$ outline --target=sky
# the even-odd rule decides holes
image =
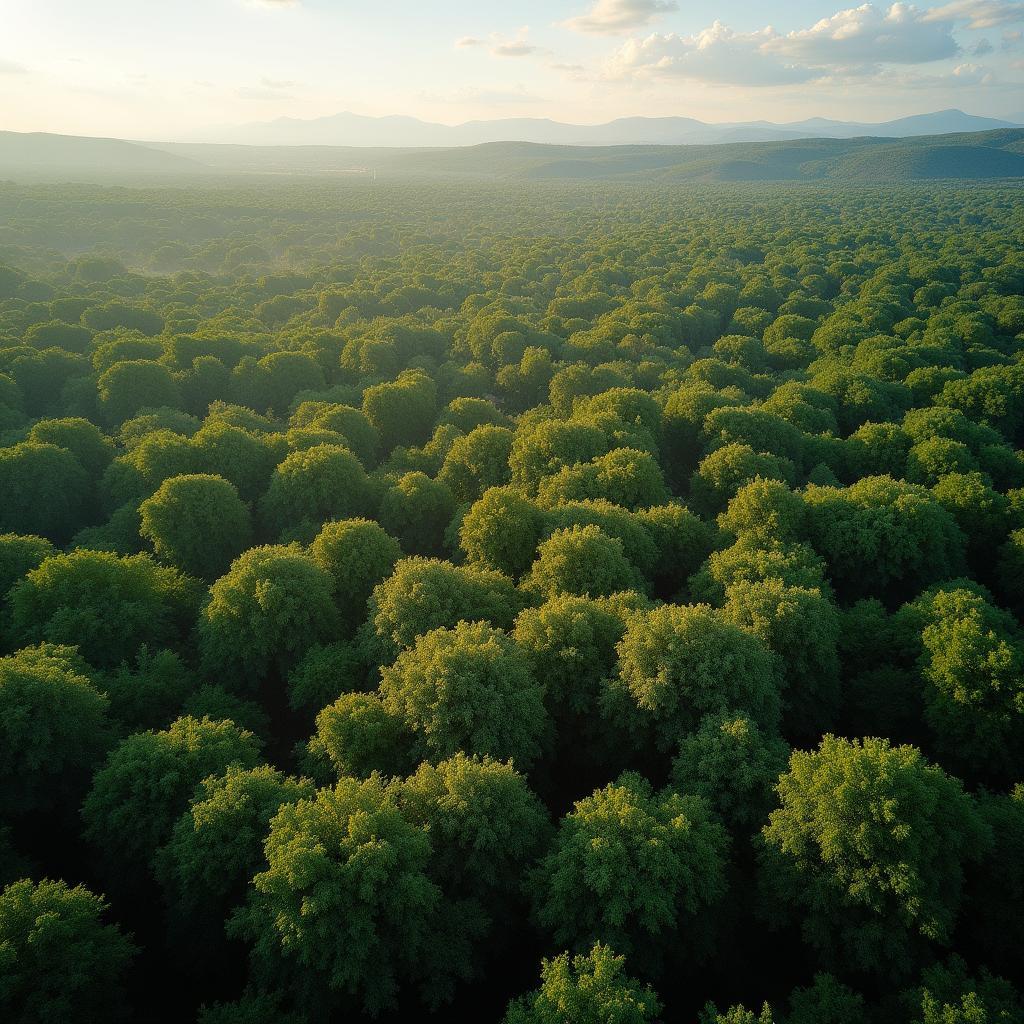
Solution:
[[[217,128],[285,117],[312,118],[348,111],[368,115],[402,114],[450,124],[478,118],[545,117],[577,123],[597,123],[621,116],[689,116],[713,122],[763,119],[782,122],[817,116],[869,122],[954,107],[973,113],[1024,121],[1024,2],[988,0],[843,6],[835,0],[788,0],[761,4],[695,0],[481,0],[432,3],[427,0],[108,0],[0,0],[0,129],[179,141],[215,139]]]

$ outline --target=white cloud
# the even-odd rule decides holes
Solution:
[[[792,32],[769,41],[767,46],[776,52],[815,67],[839,67],[867,63],[917,64],[956,56],[959,49],[946,22],[924,20],[921,11],[906,3],[895,3],[886,11],[867,3],[822,19],[809,29]]]
[[[7,75],[27,74],[28,69],[22,65],[12,61],[0,58],[0,74]]]
[[[985,29],[1007,24],[1024,21],[1024,3],[999,0],[955,0],[926,12],[923,20],[930,22],[965,22],[968,29]]]
[[[458,48],[469,48],[485,46],[489,46],[489,51],[492,56],[503,58],[519,58],[546,53],[544,48],[531,44],[528,40],[529,26],[524,26],[518,32],[515,38],[505,38],[497,33],[491,33],[489,41],[476,37],[468,36],[458,39],[454,45]]]
[[[834,81],[877,76],[886,65],[919,65],[958,57],[964,52],[952,34],[957,20],[951,17],[938,19],[907,3],[898,2],[884,8],[868,3],[840,11],[806,28],[782,34],[768,26],[756,32],[737,32],[718,21],[697,34],[687,36],[668,33],[628,39],[611,58],[605,69],[606,77],[615,79],[677,77],[714,84],[749,86],[776,86],[828,79]],[[989,52],[982,40],[972,50],[977,57]],[[996,0],[973,0],[974,7]]]
[[[606,70],[611,78],[668,76],[694,79],[712,83],[747,85],[776,85],[804,82],[819,76],[817,71],[797,66],[767,49],[766,44],[777,38],[771,28],[755,33],[739,34],[716,21],[711,27],[693,36],[654,33],[646,38],[628,40],[613,57]]]
[[[501,42],[493,46],[490,52],[495,56],[500,57],[523,57],[542,52],[541,48],[530,44],[523,39]]]
[[[580,32],[600,34],[613,34],[643,27],[659,15],[677,10],[678,6],[675,0],[595,0],[594,6],[588,13],[570,19],[562,23],[566,27]]]
[[[994,52],[994,46],[987,38],[983,38],[976,43],[970,50],[971,54],[975,56],[984,56]]]

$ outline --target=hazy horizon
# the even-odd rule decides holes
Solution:
[[[677,4],[674,0],[532,0],[514,5],[452,3],[433,11],[402,1],[385,11],[320,0],[186,0],[172,8],[139,7],[124,0],[99,0],[85,8],[65,0],[8,0],[0,52],[0,129],[156,140],[209,140],[219,129],[288,118],[307,120],[348,112],[367,117],[406,116],[451,127],[468,121],[529,117],[589,126],[625,117],[689,117],[713,124],[765,120],[780,124],[814,118],[873,123],[953,108],[1008,121],[1024,120],[1024,4],[1002,0],[955,0],[943,3],[846,6],[821,0],[774,5],[771,19],[739,2]]]

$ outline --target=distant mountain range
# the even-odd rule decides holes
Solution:
[[[650,145],[591,146],[506,142],[447,148],[368,148],[317,146],[259,146],[174,143],[161,144],[52,135],[0,132],[0,179],[134,183],[265,176],[365,176],[503,180],[630,181],[655,183],[804,181],[877,183],[946,179],[976,180],[1024,177],[1024,126],[981,132],[909,137],[808,138],[791,140],[666,146]]]
[[[710,124],[688,117],[629,117],[594,125],[578,125],[537,118],[520,118],[474,121],[452,126],[401,116],[370,117],[346,112],[315,119],[281,118],[277,120],[216,129],[204,134],[198,141],[262,146],[453,147],[512,141],[559,145],[603,146],[614,145],[680,145],[780,141],[801,138],[850,138],[864,136],[895,138],[960,132],[976,132],[1016,126],[1015,122],[968,114],[952,109],[875,124],[815,118],[790,124],[759,121]]]

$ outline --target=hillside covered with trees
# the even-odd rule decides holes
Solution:
[[[168,1020],[221,1024],[473,1020],[523,1024],[991,1024],[1024,1020],[1024,210],[1015,184],[868,186],[465,182],[339,178],[146,189],[0,184],[0,1019],[17,1024]]]

